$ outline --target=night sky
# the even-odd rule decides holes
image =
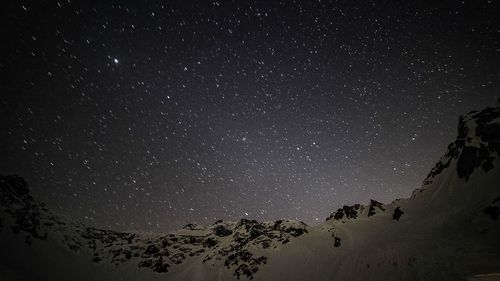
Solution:
[[[409,195],[421,182],[455,136],[458,115],[494,104],[500,88],[499,1],[134,1],[87,1],[80,3],[68,1],[8,1],[3,4],[2,17],[0,174],[21,174],[29,183],[34,195],[55,211],[98,227],[151,232],[171,231],[188,223],[209,224],[219,219],[236,220],[243,218],[266,220],[286,218],[302,220],[309,224],[319,223],[342,204],[365,203],[371,198],[384,202]]]

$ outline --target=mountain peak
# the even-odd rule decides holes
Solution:
[[[481,111],[472,111],[459,117],[458,134],[456,140],[448,145],[448,149],[444,156],[440,159],[432,169],[424,181],[424,186],[432,183],[435,177],[441,174],[443,170],[449,167],[452,161],[456,161],[456,171],[459,177],[467,181],[476,169],[481,169],[487,172],[493,168],[493,161],[497,158],[500,153],[500,107],[489,107]]]

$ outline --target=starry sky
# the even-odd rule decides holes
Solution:
[[[20,174],[27,179],[35,196],[57,212],[99,227],[150,232],[171,231],[188,223],[209,224],[219,219],[234,220],[241,218],[268,220],[285,218],[302,220],[309,224],[319,223],[343,204],[363,203],[372,198],[384,202],[409,195],[421,182],[455,136],[458,115],[493,104],[499,93],[499,6],[497,1],[120,1],[85,1],[81,3],[67,1],[6,1],[2,10],[1,103],[0,174]]]

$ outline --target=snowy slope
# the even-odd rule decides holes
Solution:
[[[237,222],[218,221],[209,226],[188,225],[177,231],[163,235],[148,235],[100,230],[56,215],[30,196],[26,182],[17,176],[0,177],[0,280],[239,280],[500,280],[500,166],[498,162],[500,151],[500,108],[488,108],[480,112],[470,112],[460,118],[457,138],[425,179],[423,186],[415,191],[410,198],[396,200],[386,205],[372,200],[365,205],[344,206],[331,214],[323,224],[311,227],[297,221],[258,222],[244,219]]]

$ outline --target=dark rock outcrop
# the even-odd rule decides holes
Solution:
[[[326,218],[326,221],[333,220],[341,221],[346,220],[352,220],[358,218],[360,214],[365,214],[361,212],[367,207],[361,204],[356,204],[351,206],[344,206],[336,211]],[[380,212],[384,212],[385,210],[383,203],[377,201],[372,199],[368,206],[368,212],[367,216],[369,217],[374,215]]]
[[[392,216],[393,218],[393,220],[399,220],[404,213],[400,208],[401,207],[397,207],[394,211]]]
[[[341,245],[341,239],[338,237],[334,237],[334,247],[340,247]]]
[[[340,208],[335,212],[330,215],[326,220],[332,220],[355,219],[358,217],[358,210],[359,212],[361,208],[361,204],[356,204],[352,206],[349,206],[345,205],[341,208]]]
[[[275,248],[278,243],[285,244],[289,243],[291,239],[308,233],[307,226],[303,223],[298,222],[290,223],[289,221],[279,220],[272,223],[260,223],[254,220],[241,219],[232,229],[232,239],[230,243],[224,246],[218,245],[214,248],[215,252],[207,254],[203,260],[203,263],[213,259],[220,260],[224,260],[224,263],[227,268],[233,270],[233,274],[238,278],[245,277],[252,279],[254,274],[258,271],[260,267],[267,262],[267,257],[261,255],[256,257],[249,249],[257,246],[263,249],[270,248],[273,244]]]
[[[377,209],[381,211],[385,211],[385,209],[382,203],[372,199],[373,200],[370,200],[369,208],[368,217],[372,216],[376,214]]]
[[[223,237],[231,235],[233,233],[230,229],[223,225],[217,225],[214,229],[214,233],[216,236]]]
[[[487,172],[493,168],[493,162],[500,153],[500,123],[492,121],[500,117],[500,108],[487,108],[479,112],[473,111],[459,118],[458,135],[455,141],[449,145],[446,153],[432,169],[424,181],[424,185],[432,183],[432,179],[436,176],[442,173],[444,169],[448,168],[452,160],[457,160],[456,168],[458,176],[468,182],[470,176],[475,170],[480,168]],[[477,124],[475,126],[469,125],[469,122]]]
[[[494,220],[498,220],[498,219],[500,216],[500,196],[493,200],[492,204],[484,209],[484,213],[488,215]]]

